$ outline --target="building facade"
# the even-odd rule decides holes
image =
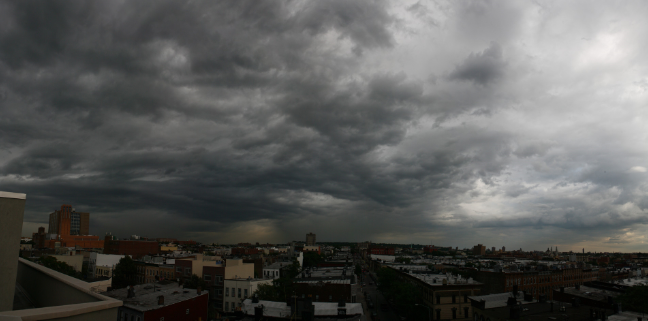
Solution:
[[[228,279],[224,280],[224,288],[223,311],[226,312],[233,312],[241,309],[242,303],[245,299],[250,298],[257,289],[260,284],[272,284],[272,280],[268,279],[238,278],[234,279]]]
[[[589,282],[598,280],[599,276],[599,269],[585,269],[576,268],[569,269],[538,271],[502,272],[480,271],[476,274],[475,279],[485,284],[484,290],[484,294],[493,294],[513,291],[515,285],[519,291],[525,291],[537,299],[542,294],[546,295],[549,300],[553,300],[553,290],[562,287],[572,287]]]
[[[111,234],[105,237],[104,246],[104,254],[129,255],[134,259],[138,259],[146,255],[152,255],[159,254],[159,246],[158,242],[154,241],[130,240],[113,240]]]
[[[48,234],[74,235],[89,235],[89,213],[81,212],[76,212],[74,208],[70,205],[62,205],[60,210],[55,210],[54,212],[49,214],[49,225]]]
[[[312,233],[308,233],[307,235],[306,233],[306,245],[314,246],[316,243],[316,234]]]

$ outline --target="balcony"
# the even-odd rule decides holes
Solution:
[[[86,320],[113,321],[118,319],[118,307],[122,306],[122,302],[93,292],[91,284],[57,272],[21,258],[18,261],[17,273],[15,285],[16,289],[14,297],[14,310],[0,312],[0,321],[39,320]]]

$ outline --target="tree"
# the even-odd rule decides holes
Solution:
[[[319,254],[314,252],[305,252],[304,255],[303,261],[304,267],[316,267],[319,263],[324,262],[324,258]]]
[[[401,263],[410,264],[411,262],[411,258],[403,257],[397,257],[395,260],[396,262]]]
[[[49,256],[42,256],[39,260],[44,266],[51,269],[69,276],[76,278],[81,278],[80,272],[78,272],[71,266],[64,262],[58,261],[55,257]]]
[[[126,287],[130,285],[134,285],[136,282],[137,271],[137,267],[134,261],[128,256],[124,256],[126,257],[120,259],[119,263],[115,267],[113,272],[112,285],[113,289],[117,289]]]
[[[209,285],[202,278],[195,274],[193,274],[190,279],[185,282],[184,285],[185,288],[195,289],[199,286],[203,289],[207,289]]]
[[[615,298],[615,302],[616,301],[622,304],[623,310],[633,311],[643,313],[648,313],[648,300],[645,298],[648,298],[648,286],[632,286],[634,287],[627,288],[623,294]]]
[[[281,299],[279,292],[277,287],[276,287],[272,284],[262,284],[257,286],[257,291],[256,289],[255,293],[258,297],[260,300],[273,301],[280,301]]]

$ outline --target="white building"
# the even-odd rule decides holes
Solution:
[[[257,290],[258,286],[262,284],[272,284],[272,279],[255,279],[250,278],[246,279],[228,279],[224,280],[224,288],[225,292],[223,298],[223,310],[227,312],[231,312],[241,308],[243,301],[247,298],[251,297],[253,293]]]
[[[280,278],[281,273],[280,272],[283,267],[288,265],[292,263],[286,262],[277,262],[272,264],[271,264],[263,268],[263,278],[266,279],[276,279]]]
[[[111,277],[112,273],[107,274],[103,272],[107,270],[112,271],[118,263],[120,259],[126,257],[123,255],[101,254],[95,252],[91,252],[89,258],[88,271],[92,279],[99,276],[106,276]]]

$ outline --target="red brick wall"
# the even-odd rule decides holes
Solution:
[[[160,253],[158,243],[153,241],[139,241],[117,240],[110,240],[105,242],[104,247],[104,253],[107,254],[128,255],[135,259],[139,258],[146,255],[152,255]]]
[[[187,321],[195,321],[199,320],[206,321],[208,316],[208,294],[204,291],[203,294],[195,298],[170,305],[164,306],[158,309],[147,311],[144,314],[144,321],[159,321],[162,317],[166,321],[180,320]]]

